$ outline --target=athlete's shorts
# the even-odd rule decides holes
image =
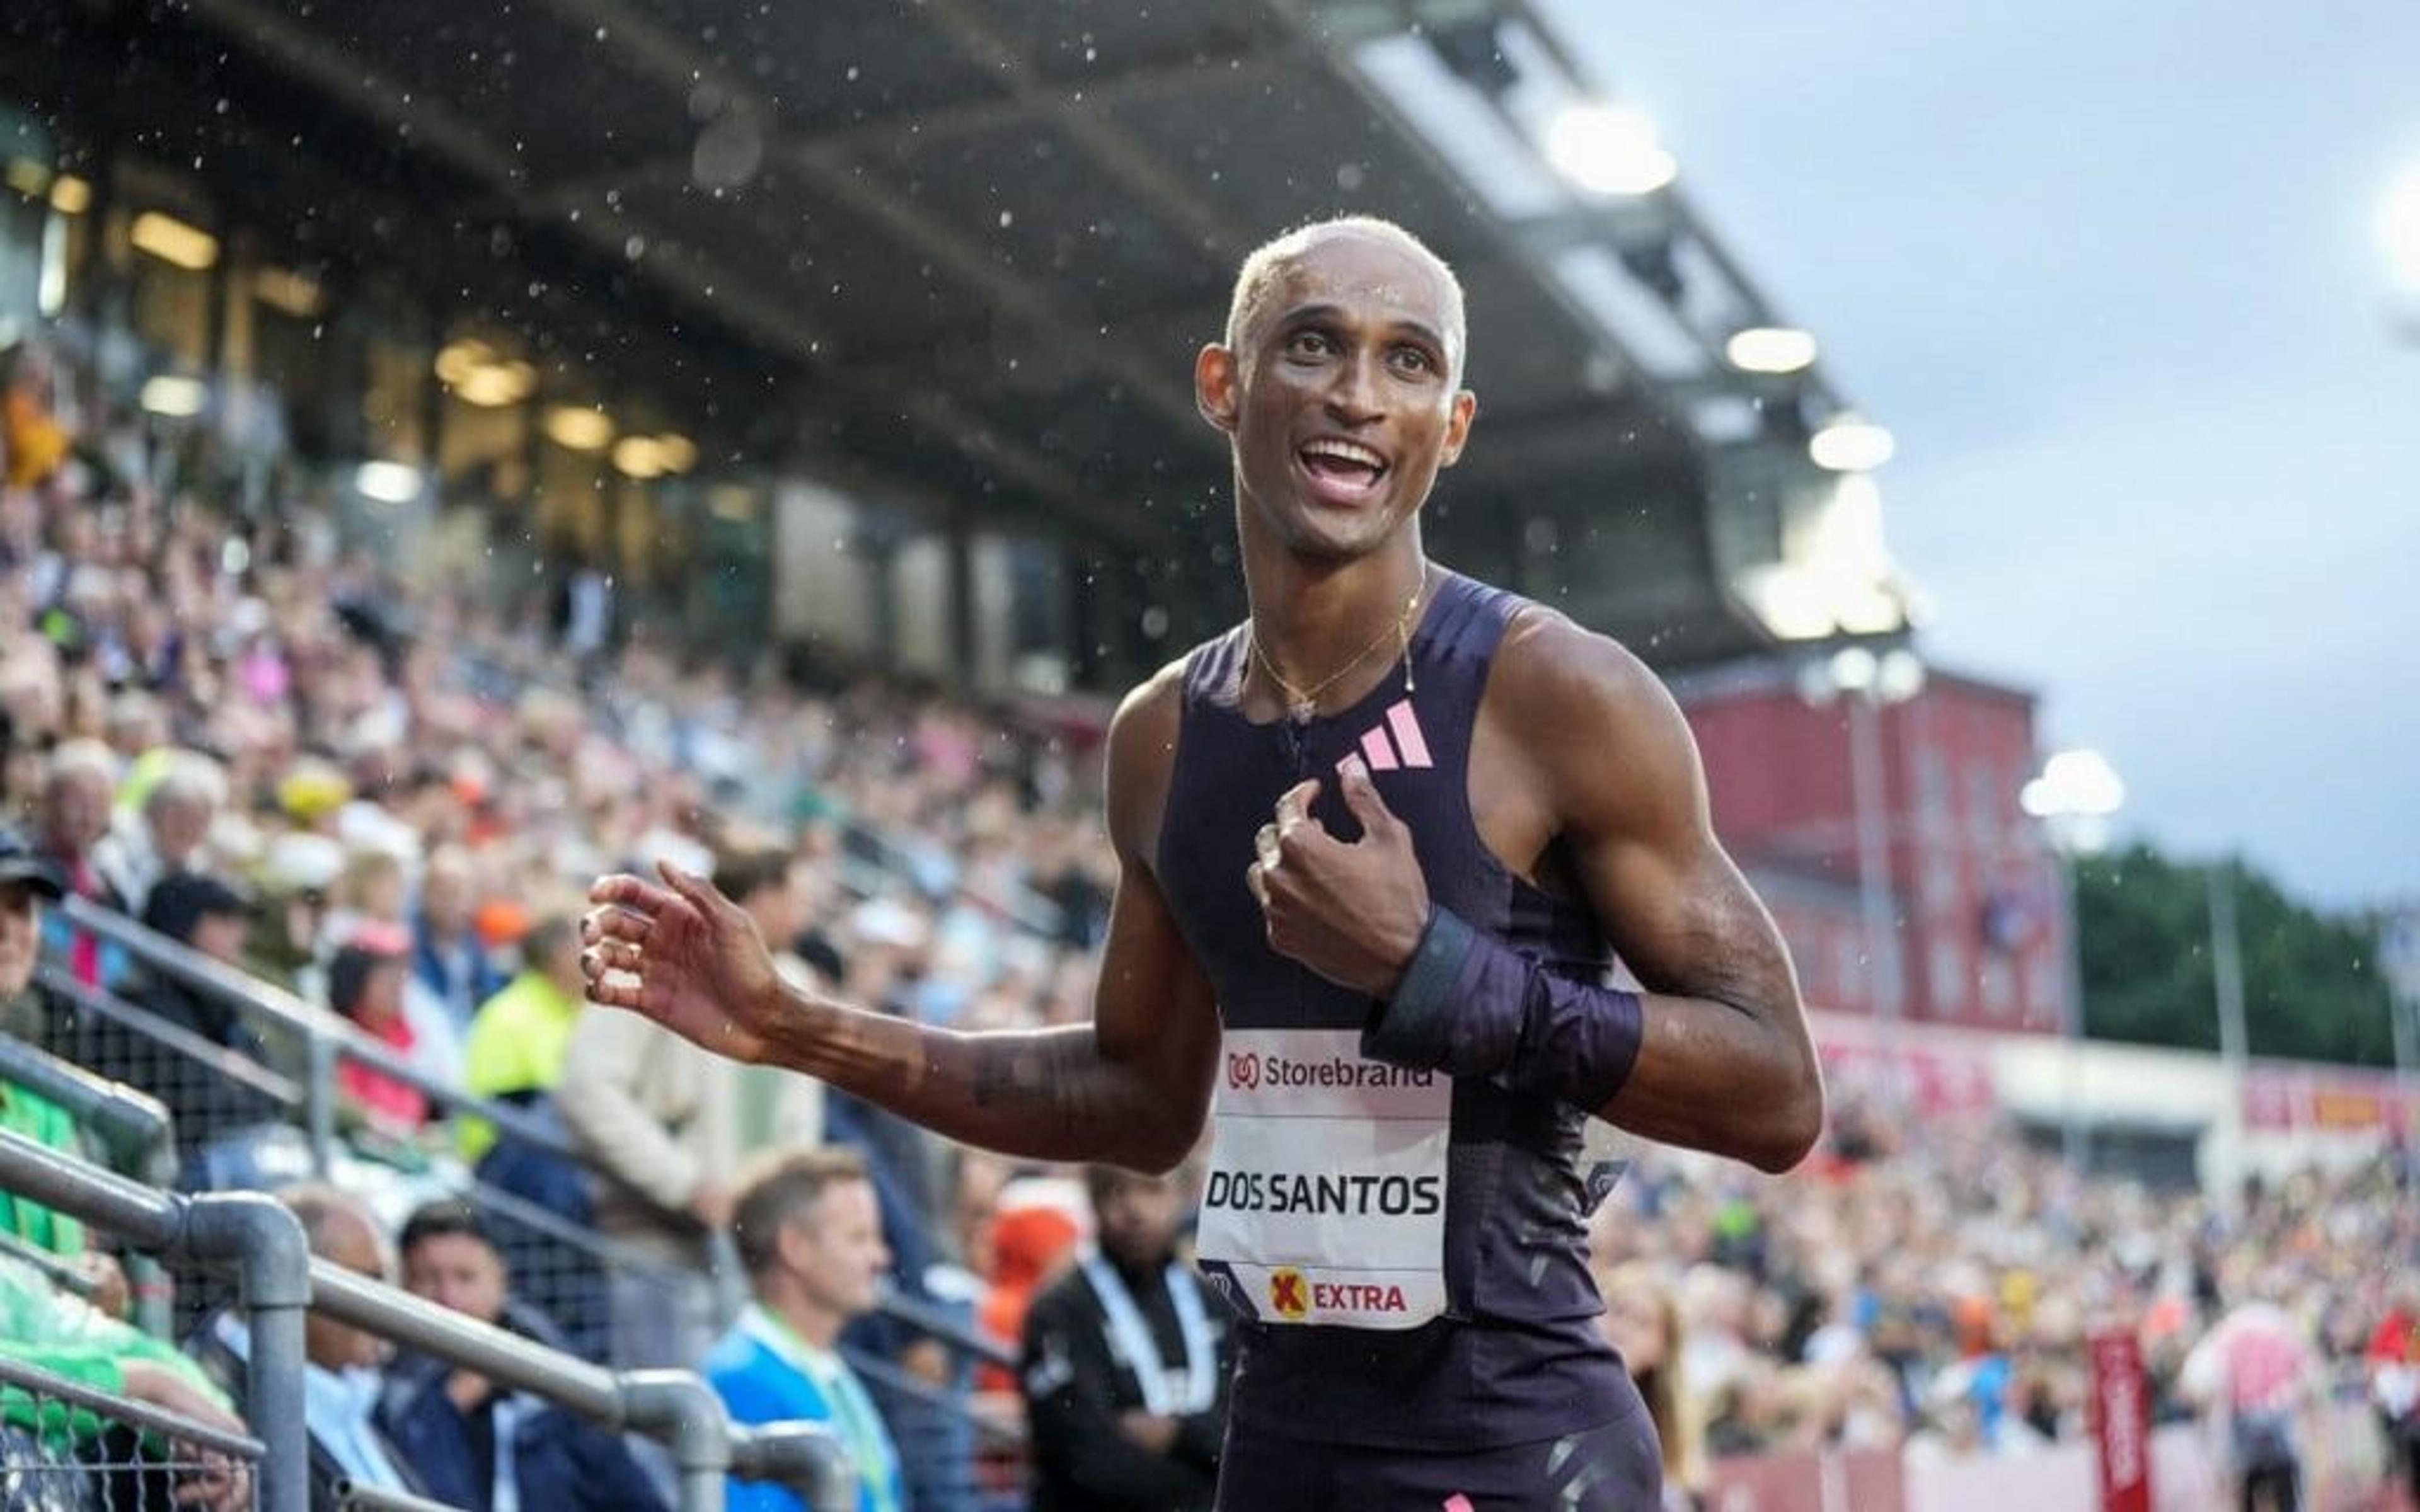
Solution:
[[[1223,1455],[1217,1504],[1219,1512],[1654,1512],[1662,1499],[1662,1455],[1651,1416],[1640,1410],[1605,1426],[1552,1439],[1507,1446],[1449,1452],[1310,1443],[1230,1426]]]

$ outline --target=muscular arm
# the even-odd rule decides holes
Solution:
[[[761,1059],[806,1072],[954,1139],[1022,1157],[1059,1161],[1099,1160],[1154,1171],[1171,1167],[1190,1150],[1206,1118],[1219,1029],[1211,987],[1175,924],[1150,867],[1177,731],[1177,687],[1167,673],[1129,697],[1110,726],[1108,782],[1109,828],[1122,865],[1090,1026],[970,1034],[936,1028],[778,986],[785,1001],[767,1021]]]
[[[1628,1077],[1599,1116],[1647,1137],[1742,1158],[1769,1170],[1785,1169],[1802,1158],[1821,1132],[1823,1090],[1793,971],[1772,919],[1714,835],[1702,769],[1683,717],[1659,681],[1629,653],[1556,615],[1532,613],[1509,633],[1489,694],[1488,721],[1530,733],[1523,744],[1546,798],[1553,830],[1609,941],[1646,990],[1640,1047]]]

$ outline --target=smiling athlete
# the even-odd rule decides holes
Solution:
[[[1670,697],[1635,656],[1556,613],[1431,563],[1422,548],[1419,510],[1472,434],[1462,291],[1445,264],[1396,225],[1356,218],[1302,227],[1255,252],[1239,273],[1225,338],[1196,360],[1199,408],[1231,440],[1249,619],[1166,669],[1125,699],[1110,729],[1107,819],[1122,870],[1091,1026],[968,1035],[880,1015],[782,983],[745,914],[695,876],[601,878],[585,923],[592,997],[649,1015],[717,1052],[808,1072],[960,1140],[1029,1157],[1169,1169],[1196,1146],[1217,1095],[1218,1120],[1198,1242],[1203,1267],[1245,1319],[1218,1504],[1231,1510],[1654,1507],[1659,1450],[1638,1396],[1589,1320],[1600,1308],[1586,1268],[1582,1125],[1591,1114],[1642,1135],[1786,1170],[1817,1138],[1823,1095],[1792,968],[1769,917],[1713,836],[1696,748]],[[1609,985],[1617,954],[1645,992]]]

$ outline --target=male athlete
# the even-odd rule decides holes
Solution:
[[[1231,1510],[1654,1507],[1659,1494],[1655,1435],[1618,1360],[1597,1340],[1584,1249],[1581,1125],[1592,1114],[1639,1134],[1786,1170],[1818,1136],[1823,1096],[1790,962],[1769,918],[1713,836],[1694,743],[1661,684],[1625,650],[1557,614],[1445,570],[1424,556],[1418,511],[1470,434],[1462,290],[1442,261],[1395,225],[1356,218],[1300,228],[1253,254],[1239,274],[1225,338],[1196,359],[1199,408],[1231,440],[1249,620],[1165,669],[1124,701],[1109,734],[1108,825],[1122,868],[1091,1026],[966,1035],[886,1016],[782,984],[743,912],[690,874],[600,879],[585,923],[592,997],[644,1013],[727,1056],[800,1070],[963,1141],[1028,1157],[1169,1169],[1195,1147],[1217,1090],[1219,1115],[1198,1242],[1205,1270],[1246,1317],[1218,1504]],[[1606,985],[1616,954],[1646,992]]]

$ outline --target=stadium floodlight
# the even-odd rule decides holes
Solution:
[[[177,375],[158,375],[147,380],[139,394],[141,409],[155,415],[175,419],[190,418],[201,412],[207,401],[207,388],[199,378]]]
[[[611,455],[612,464],[628,477],[643,481],[659,477],[667,471],[659,442],[653,438],[631,434],[614,443]]]
[[[379,502],[399,504],[411,502],[420,495],[424,483],[422,471],[408,464],[388,460],[364,462],[356,471],[354,486],[363,496]]]
[[[1777,375],[1798,372],[1812,364],[1818,352],[1814,336],[1806,331],[1785,327],[1751,327],[1733,333],[1726,343],[1726,356],[1733,366],[1745,372]]]
[[[50,198],[53,208],[65,215],[81,215],[90,208],[92,191],[88,181],[71,174],[60,174],[51,184]]]
[[[1668,185],[1678,175],[1677,160],[1661,144],[1652,123],[1643,114],[1627,107],[1590,103],[1566,106],[1547,125],[1544,148],[1549,162],[1569,179],[1593,193],[1613,196],[1640,196]]]
[[[667,432],[655,439],[659,457],[665,471],[674,473],[686,473],[697,464],[698,453],[694,442],[685,436]]]
[[[131,230],[132,244],[137,249],[178,268],[191,271],[205,271],[216,264],[220,250],[217,239],[196,227],[158,211],[146,211],[136,217]]]
[[[2420,164],[2407,169],[2390,183],[2380,207],[2379,227],[2390,279],[2399,292],[2420,298]]]
[[[2048,758],[2040,774],[2024,784],[2019,799],[2025,813],[2062,828],[2078,849],[2097,849],[2106,821],[2124,806],[2125,785],[2102,753],[2087,748],[2056,751]]]
[[[536,374],[532,364],[520,360],[482,363],[471,369],[454,386],[455,393],[465,402],[478,408],[504,408],[520,402],[535,390]]]
[[[548,411],[543,424],[549,439],[568,450],[582,452],[604,451],[616,432],[612,421],[602,410],[591,407],[557,406]]]
[[[1833,471],[1862,472],[1877,470],[1889,461],[1895,453],[1895,440],[1887,429],[1853,413],[1845,412],[1833,417],[1808,440],[1808,454],[1818,466]]]

